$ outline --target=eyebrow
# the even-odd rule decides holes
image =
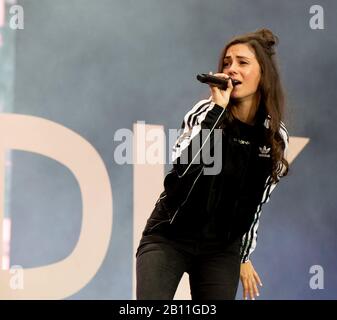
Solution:
[[[235,57],[239,58],[243,58],[249,60],[251,59],[249,58],[244,56],[240,56],[238,55]],[[227,59],[232,58],[230,56],[226,56],[224,59],[224,60]]]

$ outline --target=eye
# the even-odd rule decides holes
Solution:
[[[243,61],[241,61],[240,64],[247,64],[247,62]]]

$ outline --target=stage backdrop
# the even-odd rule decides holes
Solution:
[[[209,89],[195,80],[196,73],[215,71],[221,49],[232,36],[264,27],[269,28],[279,36],[278,56],[282,76],[287,94],[288,110],[286,121],[291,137],[291,170],[274,191],[268,204],[263,207],[257,247],[251,259],[264,284],[260,291],[260,299],[337,299],[337,243],[336,188],[337,174],[336,91],[337,71],[335,66],[337,2],[321,0],[315,7],[312,1],[281,1],[163,0],[29,0],[17,2],[24,9],[24,29],[9,30],[9,11],[16,1],[0,1],[3,14],[1,59],[1,78],[0,155],[0,204],[4,209],[0,216],[2,269],[1,274],[0,298],[134,299],[135,250],[145,222],[163,188],[163,177],[172,166],[169,161],[173,139],[169,139],[169,129],[179,128],[184,115],[198,100],[209,96]],[[143,163],[139,150],[149,150],[155,138],[161,151],[157,156],[161,163]],[[189,298],[186,274],[175,298]],[[241,284],[236,298],[242,299]],[[118,156],[123,148],[124,159]],[[144,135],[149,141],[142,145]]]

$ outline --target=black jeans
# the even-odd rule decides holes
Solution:
[[[193,240],[173,240],[160,235],[143,235],[136,254],[136,275],[137,279],[136,290],[136,296],[137,300],[150,300],[154,299],[163,300],[172,300],[184,272],[189,273],[190,291],[192,300],[234,300],[236,295],[240,276],[240,251],[241,239],[238,239],[234,242],[226,246],[216,243],[212,243],[201,240],[197,241]]]

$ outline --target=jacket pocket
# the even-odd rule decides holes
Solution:
[[[170,217],[168,211],[164,209],[162,202],[163,201],[159,201],[156,205],[147,221],[144,231],[146,234],[150,232],[159,226],[165,223],[169,223],[170,221]]]
[[[154,230],[160,228],[158,227],[165,225],[163,224],[168,224],[170,220],[168,219],[159,219],[151,218],[151,216],[148,220],[144,230],[143,234],[146,235],[150,233]]]

